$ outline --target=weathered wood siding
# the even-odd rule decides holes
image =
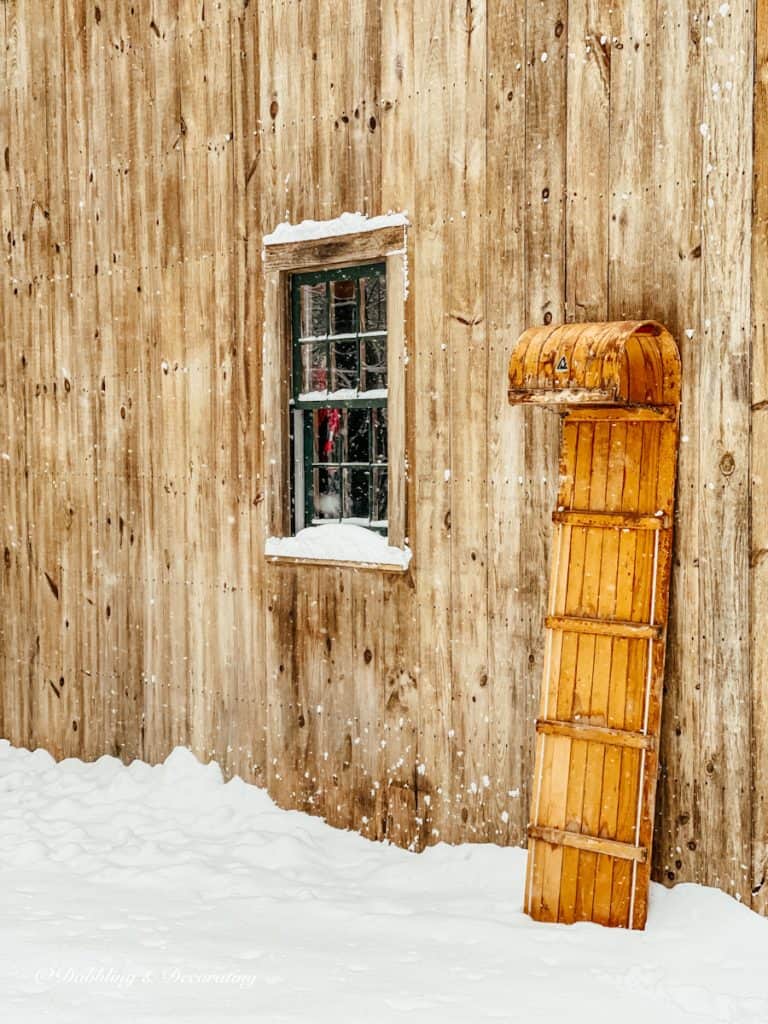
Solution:
[[[676,543],[656,850],[656,877],[714,883],[748,901],[765,872],[768,771],[764,690],[765,516],[749,510],[751,399],[756,441],[765,433],[765,286],[755,272],[756,373],[751,390],[754,9],[751,3],[658,5],[647,0],[541,0],[516,3],[417,0],[6,0],[0,4],[0,331],[1,735],[63,755],[161,758],[178,742],[269,789],[281,803],[323,814],[330,822],[414,846],[440,839],[521,843],[526,823],[557,455],[556,418],[506,406],[505,371],[511,345],[527,323],[654,317],[667,325],[681,345],[684,365]],[[409,210],[409,530],[416,566],[410,577],[265,565],[261,393],[264,336],[260,237],[280,220]],[[765,113],[766,10],[760,5],[758,106]],[[750,521],[754,544],[754,655],[750,669]],[[755,255],[766,258],[764,187]],[[754,447],[756,471],[767,448]]]
[[[751,590],[752,736],[753,765],[752,808],[753,830],[752,866],[753,878],[753,906],[764,914],[768,913],[768,761],[768,237],[768,1],[760,0],[757,7],[754,122],[755,128],[753,178],[754,183],[752,255],[753,309],[752,416],[751,573]]]

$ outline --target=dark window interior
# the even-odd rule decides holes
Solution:
[[[385,264],[378,263],[331,270],[294,274],[291,281],[293,377],[292,384],[292,509],[294,529],[332,521],[353,523],[385,533],[387,524],[387,344]]]

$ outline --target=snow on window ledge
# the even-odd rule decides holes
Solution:
[[[265,555],[275,561],[302,561],[326,564],[348,563],[361,567],[381,567],[393,571],[405,572],[413,555],[408,547],[398,548],[388,544],[386,537],[366,528],[346,523],[329,523],[324,525],[305,528],[293,537],[271,537],[266,540]]]
[[[298,395],[298,401],[326,401],[330,402],[350,400],[380,400],[388,398],[388,392],[386,388],[358,391],[353,388],[346,388],[333,391],[323,390],[303,392]]]
[[[388,227],[409,227],[409,221],[406,213],[391,213],[370,218],[360,213],[342,213],[338,218],[322,221],[306,220],[298,224],[280,223],[273,232],[263,236],[263,246],[267,246],[304,241],[311,241],[346,235],[373,231]]]

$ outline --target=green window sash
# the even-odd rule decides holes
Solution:
[[[354,487],[354,473],[367,474],[367,517],[357,517],[359,524],[386,534],[386,484],[387,478],[386,427],[387,387],[369,387],[361,393],[360,387],[364,372],[367,384],[370,374],[375,384],[386,384],[386,324],[377,324],[373,331],[361,322],[363,307],[361,281],[372,277],[384,278],[384,294],[380,301],[386,302],[386,265],[381,262],[329,270],[295,273],[291,278],[292,352],[291,407],[293,411],[292,450],[292,511],[295,531],[302,522],[297,509],[302,508],[305,527],[317,522],[341,522],[357,518],[343,515],[352,498],[347,489]],[[350,410],[370,410],[367,416],[367,460],[344,459],[341,449],[342,441],[350,448]],[[316,508],[315,471],[336,477],[339,515],[328,516],[326,510]],[[324,422],[326,435],[331,435],[332,410],[339,410],[337,425],[345,422],[347,429],[330,438],[336,449],[328,462],[316,457],[321,435],[315,424],[322,426],[321,417],[315,417],[316,410],[329,410]],[[302,289],[305,285],[317,288],[317,314],[311,317],[309,333],[302,335]],[[352,295],[341,297],[334,308],[334,282],[352,282]],[[340,310],[345,319],[342,332],[331,333],[333,308]],[[305,383],[305,354],[312,386],[315,373],[326,386],[302,388]],[[377,369],[371,370],[368,353],[379,351]],[[378,409],[385,411],[376,425],[379,433],[374,438],[374,411]],[[377,481],[383,496],[383,515],[376,491]],[[302,463],[298,468],[295,458],[298,443]],[[359,444],[363,430],[354,435],[355,444]],[[340,352],[344,356],[342,369],[338,364]],[[315,362],[318,356],[322,357],[317,368]],[[378,443],[384,453],[375,451]]]

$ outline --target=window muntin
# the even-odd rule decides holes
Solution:
[[[387,375],[386,270],[384,262],[291,275],[292,347],[293,468],[291,493],[294,530],[329,522],[354,523],[386,534],[388,522]]]

